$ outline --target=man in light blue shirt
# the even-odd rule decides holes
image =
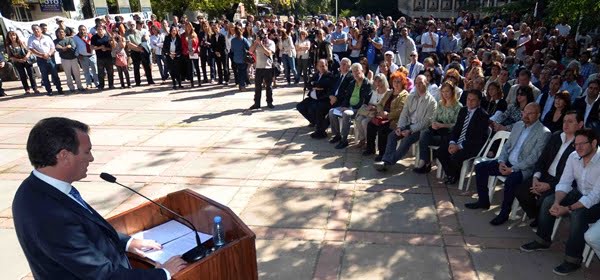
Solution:
[[[452,53],[459,53],[460,51],[460,41],[458,38],[454,36],[454,27],[450,26],[446,28],[447,35],[441,38],[440,41],[440,53],[443,54],[442,60],[446,61],[446,63],[449,63],[450,61],[449,55]]]
[[[477,202],[465,204],[465,207],[471,209],[489,209],[490,205],[490,198],[488,192],[488,179],[493,176],[505,176],[504,187],[504,199],[501,206],[501,210],[497,217],[489,222],[493,225],[499,225],[505,223],[508,219],[515,196],[515,191],[525,178],[529,178],[533,173],[534,166],[551,135],[550,131],[539,121],[540,113],[541,109],[539,104],[533,102],[525,106],[522,115],[522,121],[516,123],[513,128],[509,138],[504,145],[497,160],[488,161],[480,163],[475,166],[477,190],[479,198]]]
[[[571,97],[571,103],[574,103],[577,98],[582,95],[582,88],[578,85],[576,80],[575,78],[575,74],[573,69],[566,69],[564,73],[565,79],[560,89],[561,91],[566,89],[569,93]]]
[[[348,46],[347,42],[348,38],[348,34],[342,30],[343,28],[343,23],[339,22],[336,25],[336,30],[331,34],[330,41],[333,47],[332,51],[334,56],[337,55],[339,60],[340,60],[347,55],[346,54]]]

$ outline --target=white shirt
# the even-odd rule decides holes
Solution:
[[[541,118],[539,119],[543,120],[548,112],[550,111],[554,104],[554,96],[549,94],[543,108]],[[544,95],[540,94],[536,99],[536,103],[540,104],[542,96]]]
[[[162,34],[157,34],[159,35],[154,35],[150,36],[150,44],[152,48],[152,49],[156,55],[162,55],[162,51],[164,40],[164,35]]]
[[[594,104],[598,99],[598,95],[596,98],[596,99],[591,102],[591,104],[589,103],[589,99],[587,96],[585,99],[586,104],[586,108],[584,118],[584,123],[586,122],[589,115]]]
[[[568,141],[567,142],[566,135],[563,131],[560,135],[562,142],[561,146],[553,161],[547,171],[550,176],[556,177],[556,171],[559,162],[562,156],[566,149],[570,146],[573,141],[575,137],[573,137]],[[533,175],[538,179],[542,178],[541,177],[541,172],[537,172]]]
[[[600,184],[597,184],[598,179],[600,179],[600,153],[597,151],[589,162],[587,166],[583,167],[583,161],[579,156],[575,150],[570,155],[568,159],[559,183],[556,187],[556,192],[560,191],[568,194],[572,189],[572,183],[574,179],[577,184],[577,188],[583,196],[579,200],[586,208],[590,208],[600,202]]]
[[[518,158],[522,147],[530,132],[532,126],[529,126],[524,129],[519,137],[515,146],[510,153],[508,159],[511,164],[514,164],[518,162]]]
[[[33,49],[43,54],[48,54],[54,51],[55,50],[55,46],[51,38],[47,36],[43,35],[40,36],[40,38],[36,38],[35,35],[29,37],[28,42],[28,47],[29,49]]]
[[[311,89],[310,96],[311,98],[316,100],[318,99],[317,96],[316,91],[314,88],[312,91]],[[317,82],[321,79],[322,75],[322,74],[319,73],[319,80],[318,78]]]
[[[71,192],[72,186],[71,184],[54,178],[44,174],[34,169],[32,172],[34,176],[35,176],[39,179],[55,188],[80,205],[91,212],[93,212],[89,209],[79,201],[69,194]],[[126,244],[126,251],[127,251],[133,238],[130,238]],[[166,269],[162,269],[166,272],[167,279],[171,279],[170,273]]]
[[[430,37],[429,33],[431,32],[425,32],[421,37],[421,43],[422,45],[427,44],[431,45],[431,44],[435,45],[431,48],[432,47],[424,47],[422,48],[422,52],[435,52],[437,46],[439,42],[439,35],[433,32],[432,32]],[[433,42],[434,39],[435,43]],[[433,41],[432,38],[431,37],[433,37]]]

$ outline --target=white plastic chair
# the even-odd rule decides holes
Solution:
[[[470,171],[468,174],[472,174],[474,170],[475,165],[480,163],[486,161],[494,160],[498,158],[506,141],[507,141],[511,133],[507,131],[498,131],[487,143],[483,152],[480,157],[475,158],[472,163]],[[487,156],[492,146],[496,141],[500,141],[497,152],[496,152],[495,156],[491,158]],[[465,190],[469,189],[471,182],[472,176],[470,176]],[[461,172],[461,178],[463,181],[467,174],[463,177]],[[491,195],[490,200],[491,202]]]
[[[595,251],[586,243],[584,249],[583,256],[582,254],[583,260],[584,265],[588,268],[595,255]],[[554,240],[559,226],[562,220],[562,217],[557,217],[559,218],[556,218],[551,236],[551,240],[553,241]],[[591,227],[593,223],[588,225]]]
[[[436,158],[436,167],[437,165],[436,174],[436,178],[441,179],[443,176],[444,175],[442,167],[440,162]],[[430,162],[433,162],[433,152],[438,149],[439,149],[439,146],[431,146],[431,145],[429,146],[430,152]]]

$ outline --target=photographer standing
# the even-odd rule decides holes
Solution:
[[[248,110],[260,109],[261,95],[263,84],[266,86],[266,96],[267,106],[272,109],[273,107],[272,85],[273,79],[273,56],[276,50],[275,43],[267,37],[264,33],[260,32],[250,48],[250,52],[255,53],[256,59],[255,90],[254,103]]]
[[[369,35],[365,36],[363,34],[363,38],[366,38],[366,42],[363,43],[365,55],[367,58],[369,66],[369,70],[375,72],[378,66],[380,61],[383,60],[383,56],[381,50],[383,47],[383,42],[381,38],[377,36],[377,32],[373,27],[368,27],[365,32]]]
[[[317,29],[315,32],[315,41],[312,47],[313,56],[314,60],[313,61],[313,65],[316,65],[319,60],[322,59],[326,60],[328,65],[332,65],[333,59],[332,46],[330,42],[324,40],[324,31],[321,29]]]

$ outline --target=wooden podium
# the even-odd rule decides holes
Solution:
[[[255,235],[229,208],[188,189],[184,190],[177,191],[155,200],[191,221],[199,232],[212,234],[213,217],[218,215],[222,217],[225,230],[225,238],[227,243],[224,247],[220,248],[196,263],[189,264],[186,268],[171,277],[175,280],[193,279],[228,280],[238,279],[253,280],[258,280],[255,240]],[[174,216],[149,202],[132,209],[106,220],[119,232],[130,235],[156,226],[171,220],[177,220]],[[154,268],[155,264],[152,260],[127,253],[133,268]],[[213,247],[212,238],[203,244],[209,249]]]

